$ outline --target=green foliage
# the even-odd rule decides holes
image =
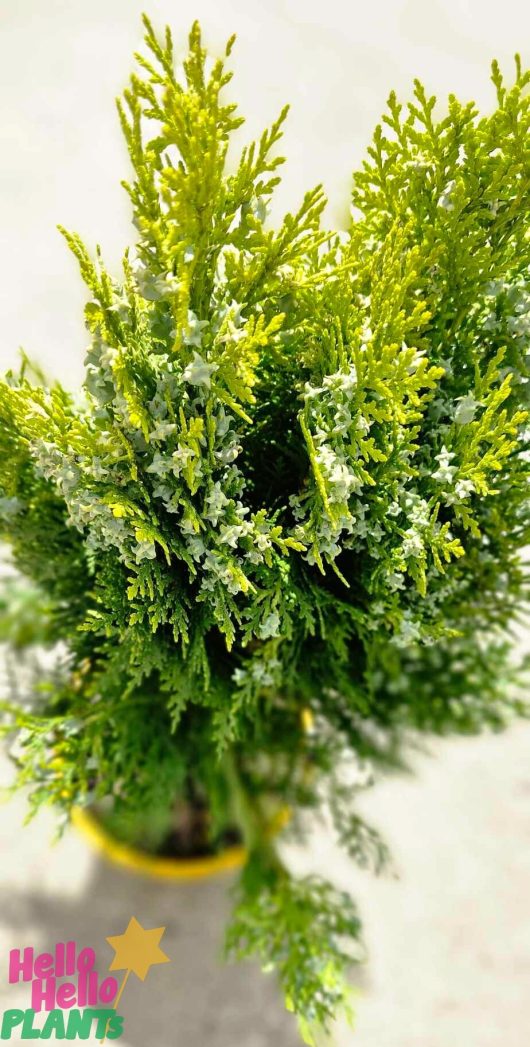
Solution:
[[[360,957],[352,952],[351,943],[359,936],[360,924],[354,905],[348,895],[333,888],[330,884],[315,877],[294,880],[282,870],[272,869],[255,862],[247,867],[227,939],[227,952],[238,959],[257,955],[265,971],[276,971],[285,996],[287,1008],[301,1016],[300,1029],[305,1043],[315,1045],[315,1032],[326,1027],[339,1010],[349,1012],[351,990],[346,981],[347,968]]]
[[[31,607],[7,597],[0,605],[0,638],[15,644],[62,642],[59,666],[23,698],[5,704],[4,733],[16,736],[13,754],[34,808],[51,800],[67,815],[72,805],[103,802],[127,839],[150,823],[159,835],[177,804],[198,801],[209,809],[212,841],[235,823],[245,837],[250,855],[228,941],[231,954],[254,954],[276,970],[308,1043],[346,1001],[345,977],[352,954],[341,938],[359,939],[359,922],[350,902],[322,881],[289,877],[267,835],[270,812],[287,805],[297,811],[329,804],[339,840],[360,863],[379,870],[388,860],[384,842],[357,814],[351,768],[401,766],[403,742],[412,730],[440,733],[498,728],[527,710],[518,693],[510,629],[525,607],[529,578],[520,553],[530,537],[527,400],[530,329],[530,106],[527,75],[517,63],[515,85],[508,89],[494,66],[497,108],[486,118],[452,98],[441,117],[419,83],[406,110],[393,97],[353,186],[351,227],[341,234],[320,227],[325,200],[321,186],[303,195],[299,209],[273,228],[266,213],[282,161],[276,151],[287,110],[257,142],[227,160],[231,134],[242,122],[224,94],[230,78],[223,60],[209,62],[194,24],[185,61],[176,61],[169,30],[161,40],[145,19],[146,49],[117,109],[134,171],[127,186],[139,240],[115,276],[76,234],[62,230],[88,288],[86,377],[81,398],[24,366],[0,382],[0,537],[11,545],[13,564],[32,583]]]

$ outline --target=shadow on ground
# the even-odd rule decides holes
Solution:
[[[275,981],[250,964],[226,965],[220,959],[224,928],[230,907],[229,878],[169,885],[129,874],[97,861],[89,884],[81,897],[64,899],[35,891],[23,894],[0,892],[1,919],[21,948],[31,944],[39,951],[51,951],[56,943],[74,939],[79,944],[95,948],[100,976],[114,955],[104,938],[122,933],[133,915],[146,927],[166,926],[162,945],[172,962],[153,969],[144,984],[132,975],[119,1008],[125,1019],[123,1042],[132,1047],[241,1047],[299,1047],[300,1041],[293,1018],[285,1011]]]

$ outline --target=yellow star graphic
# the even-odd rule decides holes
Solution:
[[[161,950],[159,943],[165,931],[164,927],[149,929],[144,929],[136,919],[132,917],[125,932],[120,935],[107,937],[107,941],[115,951],[115,956],[109,968],[110,971],[125,970],[129,973],[134,972],[140,980],[144,981],[151,966],[157,964],[170,962],[169,957]]]

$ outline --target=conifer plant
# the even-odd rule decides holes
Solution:
[[[84,319],[90,335],[83,395],[72,394],[32,369],[27,360],[0,383],[0,521],[15,567],[33,588],[24,600],[22,628],[7,596],[0,608],[4,638],[59,645],[58,663],[48,678],[4,705],[4,731],[12,740],[18,785],[28,788],[32,810],[49,801],[67,815],[74,805],[96,805],[118,837],[161,853],[192,824],[192,848],[214,852],[237,832],[249,855],[237,887],[226,950],[275,970],[307,1044],[348,1004],[347,969],[360,955],[360,923],[353,900],[319,876],[292,877],[270,827],[280,809],[290,809],[292,829],[307,824],[302,812],[323,807],[331,813],[338,838],[355,859],[378,870],[387,857],[384,842],[356,811],[357,790],[373,768],[400,765],[404,743],[412,733],[471,733],[501,726],[524,709],[510,630],[523,610],[528,580],[520,549],[529,541],[527,387],[530,331],[530,78],[517,61],[513,86],[506,87],[495,64],[496,109],[487,117],[452,97],[440,116],[419,82],[406,108],[393,96],[353,185],[350,227],[341,233],[323,228],[324,193],[320,186],[301,197],[299,209],[274,225],[266,215],[282,161],[276,150],[286,112],[236,159],[228,145],[241,120],[225,95],[225,61],[208,59],[194,24],[185,61],[175,61],[170,31],[160,38],[145,18],[145,50],[117,108],[133,167],[129,193],[138,240],[116,277],[75,233],[62,230],[89,291]]]

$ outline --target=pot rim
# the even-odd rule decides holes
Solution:
[[[72,809],[71,820],[74,826],[93,848],[111,863],[138,874],[152,878],[173,881],[190,881],[211,877],[240,868],[245,864],[248,856],[247,849],[242,845],[228,847],[218,854],[194,858],[175,858],[161,857],[144,853],[129,845],[117,841],[103,826],[88,808],[77,806]],[[283,807],[271,823],[270,829],[271,835],[277,835],[290,819],[290,811]]]

